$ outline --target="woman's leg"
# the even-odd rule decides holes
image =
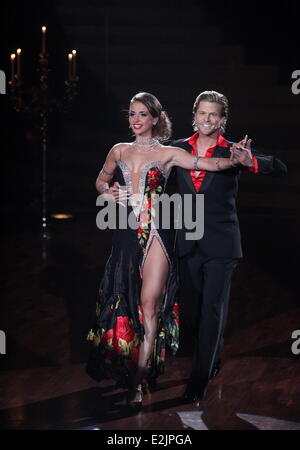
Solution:
[[[169,269],[169,264],[160,243],[156,237],[153,236],[143,268],[143,276],[141,294],[141,306],[143,315],[144,331],[145,329],[144,339],[140,346],[138,365],[138,369],[135,378],[135,386],[138,385],[145,374],[146,370],[147,362],[151,356],[156,335],[157,329],[158,315],[161,295],[164,289],[167,280]]]

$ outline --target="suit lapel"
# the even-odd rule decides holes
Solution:
[[[192,180],[189,169],[181,169],[183,174],[183,176],[188,185],[193,192],[196,192],[195,187]]]
[[[180,169],[182,173],[183,177],[188,185],[192,191],[196,193],[195,187],[193,183],[192,179],[190,175],[190,171],[191,170],[187,169],[180,168]],[[192,152],[192,148],[188,142],[184,142],[182,146],[182,148],[183,148],[190,153]]]

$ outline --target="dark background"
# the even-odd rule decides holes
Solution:
[[[67,53],[76,46],[78,53],[78,68],[80,79],[77,97],[69,114],[55,113],[49,115],[48,144],[48,201],[51,208],[66,207],[92,207],[94,190],[90,182],[96,175],[106,153],[115,142],[128,139],[129,135],[124,111],[132,95],[139,90],[148,90],[158,96],[173,120],[173,138],[191,135],[191,108],[197,94],[206,89],[219,90],[229,96],[230,114],[226,137],[239,140],[246,132],[252,137],[255,146],[274,153],[274,147],[283,159],[290,159],[289,148],[296,149],[299,98],[291,93],[291,73],[299,67],[299,43],[297,2],[289,1],[279,4],[271,2],[250,2],[245,5],[239,2],[177,1],[155,1],[150,4],[133,1],[95,1],[63,0],[25,3],[13,1],[4,6],[4,45],[1,49],[2,70],[6,71],[8,81],[10,77],[9,56],[16,48],[22,47],[23,88],[28,89],[38,82],[37,64],[41,41],[41,24],[47,25],[47,48],[49,52],[49,97],[62,98],[67,71]],[[4,204],[39,208],[41,181],[40,121],[37,115],[31,116],[15,113],[10,105],[8,85],[8,95],[1,97],[4,124],[3,131],[5,138],[2,153],[2,188]],[[296,151],[292,155],[291,171],[300,163]],[[156,68],[154,74],[146,76],[149,64]],[[129,65],[134,65],[134,73],[126,75]],[[188,10],[196,11],[192,23]],[[228,56],[222,54],[224,46],[229,47]],[[165,48],[171,54],[168,58],[164,57]],[[235,57],[237,47],[242,57]],[[166,31],[168,26],[171,30],[170,39]],[[249,79],[244,80],[247,69]],[[248,103],[249,94],[254,101]],[[205,73],[201,78],[201,66]],[[218,74],[215,80],[211,73]]]

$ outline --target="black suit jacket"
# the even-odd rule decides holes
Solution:
[[[194,187],[189,170],[177,167],[177,187],[176,191],[182,195],[187,194],[193,194],[192,207],[193,221],[196,217],[195,213],[196,195],[200,194],[204,194],[204,234],[202,238],[198,240],[186,240],[185,232],[192,232],[184,227],[184,203],[181,211],[182,217],[183,228],[177,230],[176,242],[177,252],[178,256],[183,256],[191,250],[194,245],[198,245],[204,255],[212,257],[242,258],[242,252],[240,230],[236,207],[236,198],[238,190],[238,183],[239,177],[242,171],[247,170],[246,168],[234,168],[218,172],[206,172],[200,191],[197,193]],[[287,169],[284,163],[274,156],[268,156],[261,154],[254,150],[251,150],[258,163],[258,173],[267,174],[282,175],[286,173]],[[216,146],[213,157],[230,157],[230,147],[232,143],[227,141],[228,147]],[[173,146],[179,147],[189,152],[193,150],[186,138],[171,142]]]

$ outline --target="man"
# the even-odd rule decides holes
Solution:
[[[181,293],[181,314],[183,318],[183,326],[193,331],[192,322],[194,320],[196,340],[190,377],[183,397],[189,401],[199,401],[204,397],[209,380],[216,375],[219,369],[221,351],[228,307],[231,278],[238,261],[242,256],[240,232],[235,202],[238,189],[238,179],[241,172],[247,170],[254,173],[271,174],[286,174],[287,168],[276,156],[266,156],[251,149],[251,140],[246,137],[236,145],[223,138],[228,114],[228,102],[226,96],[214,91],[204,91],[196,98],[193,109],[194,119],[193,123],[195,134],[189,138],[176,141],[171,144],[198,156],[213,157],[231,157],[237,166],[227,171],[211,172],[188,170],[177,167],[177,189],[181,195],[192,194],[194,209],[197,195],[204,194],[204,236],[198,240],[186,240],[186,231],[184,227],[184,202],[182,210],[183,229],[177,230],[177,250],[179,258]],[[192,214],[195,221],[195,209]]]

